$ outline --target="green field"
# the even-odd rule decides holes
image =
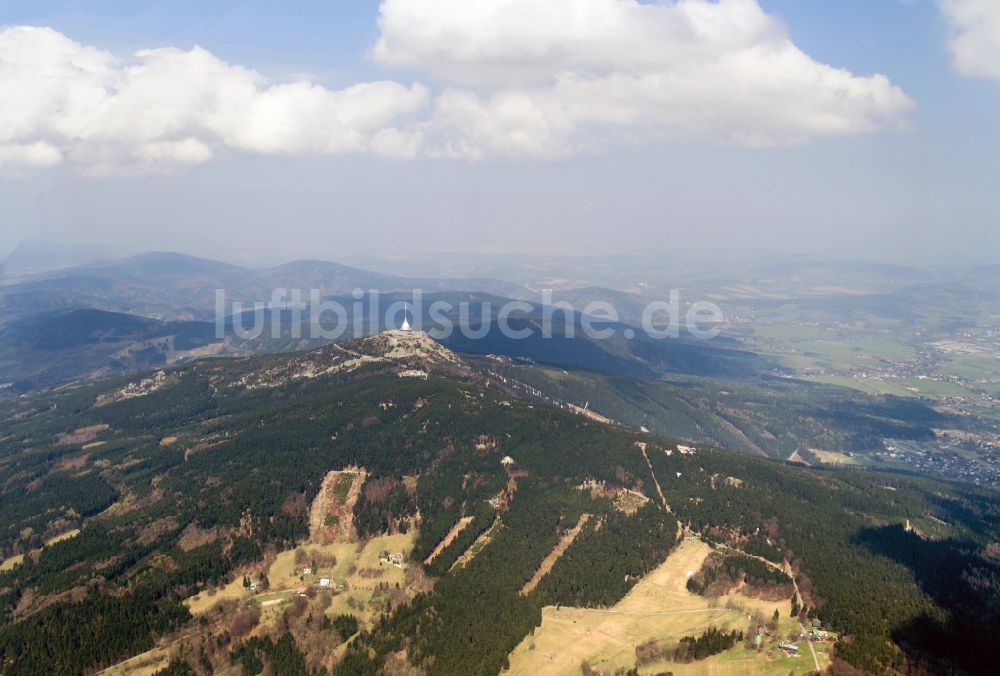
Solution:
[[[1000,395],[1000,358],[986,355],[956,355],[937,368],[937,372],[946,375],[953,375],[963,379],[968,383],[970,388],[985,392],[995,397]]]
[[[878,366],[886,361],[897,362],[909,361],[916,356],[912,347],[883,333],[826,329],[821,328],[767,324],[756,326],[752,335],[759,342],[755,347],[762,353],[778,357],[788,365],[801,370],[836,369],[851,369]]]
[[[927,397],[932,399],[947,397],[963,397],[973,399],[981,396],[976,390],[963,387],[955,383],[937,380],[930,378],[922,379],[914,377],[889,379],[883,379],[830,375],[816,375],[805,378],[816,382],[852,388],[873,395],[889,394],[902,397]]]

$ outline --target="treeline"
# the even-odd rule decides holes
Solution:
[[[291,633],[285,632],[276,642],[268,637],[252,636],[239,644],[230,652],[230,663],[239,666],[245,676],[256,676],[264,671],[266,666],[269,673],[279,676],[303,676],[309,674],[304,654],[299,650]]]
[[[619,601],[640,578],[663,562],[676,542],[677,534],[676,524],[665,517],[662,507],[651,500],[631,517],[612,510],[589,524],[543,579],[535,593],[541,594],[547,604],[574,606],[608,607]]]
[[[757,535],[749,538],[738,547],[743,551],[752,556],[757,556],[779,564],[784,560],[783,553],[780,548],[770,543],[763,536]]]
[[[727,633],[713,626],[697,637],[691,636],[684,636],[678,643],[673,656],[675,662],[688,662],[703,659],[731,648],[739,641],[743,640],[742,632],[732,631]]]
[[[898,632],[897,638],[909,641],[916,639],[938,660],[929,659],[931,671],[945,671],[951,662],[972,673],[987,673],[1000,663],[1000,646],[993,638],[1000,627],[1000,560],[996,555],[996,547],[982,549],[973,542],[951,539],[932,540],[904,530],[901,525],[865,528],[857,535],[857,540],[871,551],[901,564],[911,571],[928,595],[944,608],[962,609],[947,616],[924,615]],[[966,649],[969,644],[977,646],[975,650]]]
[[[58,601],[20,621],[0,627],[0,664],[6,674],[35,673],[43,669],[52,673],[74,673],[85,667],[106,667],[153,646],[154,638],[177,628],[192,617],[181,601],[199,585],[224,583],[231,567],[261,556],[255,545],[241,545],[224,554],[219,543],[211,543],[186,552],[176,549],[169,552],[170,570],[141,556],[133,556],[126,580],[106,588],[92,586],[84,598],[78,601]],[[117,575],[123,575],[127,570],[118,570]]]
[[[370,476],[366,481],[353,509],[354,525],[360,537],[367,537],[392,532],[406,532],[408,519],[416,513],[417,506],[414,498],[400,479],[389,477],[375,478]]]
[[[688,590],[695,594],[704,595],[710,593],[715,596],[722,595],[744,582],[751,591],[766,591],[779,592],[786,597],[791,595],[793,591],[791,578],[783,571],[772,567],[757,559],[737,553],[723,550],[714,552],[707,557],[700,570],[688,578],[686,585]]]
[[[78,673],[85,668],[108,666],[153,647],[153,638],[176,629],[189,619],[190,615],[177,596],[157,584],[144,584],[117,596],[93,590],[81,601],[74,603],[57,603],[23,620],[4,627],[0,633],[0,663],[5,674]]]
[[[405,643],[412,663],[440,674],[493,674],[508,666],[506,658],[527,633],[540,623],[542,606],[565,601],[607,605],[615,602],[645,573],[661,561],[676,539],[676,523],[651,503],[630,518],[612,511],[609,501],[591,499],[588,494],[569,488],[552,488],[547,477],[522,477],[508,511],[500,513],[501,525],[491,532],[491,541],[464,566],[447,573],[429,594],[422,594],[354,639],[338,674],[378,673],[386,657]],[[583,512],[592,513],[591,522],[603,521],[600,529],[587,526],[531,595],[521,597],[520,590],[558,541],[565,525],[576,523]]]
[[[664,660],[671,660],[676,662],[685,663],[703,659],[732,648],[736,643],[744,640],[743,632],[735,630],[727,632],[711,625],[705,632],[698,636],[685,636],[675,645],[652,638],[637,645],[635,649],[636,663],[637,667],[645,666]]]
[[[904,641],[913,651],[941,655],[940,649],[920,633],[909,630],[923,619],[942,623],[949,612],[975,623],[969,607],[929,597],[916,583],[913,572],[902,564],[875,553],[858,541],[858,535],[872,523],[872,514],[884,522],[920,518],[932,503],[961,531],[983,544],[998,536],[996,510],[985,495],[973,487],[958,489],[923,479],[893,477],[896,491],[886,491],[881,485],[886,479],[875,474],[846,471],[810,471],[760,462],[754,458],[700,449],[696,460],[680,457],[651,457],[680,517],[695,530],[732,533],[735,539],[754,533],[765,524],[769,524],[782,549],[790,550],[807,606],[835,631],[848,637],[837,644],[837,656],[856,667],[873,673],[902,666],[907,658],[894,641]],[[716,472],[743,479],[741,488],[712,491],[700,473],[687,483],[674,477],[678,471],[689,477],[694,461],[707,475]],[[954,497],[943,502],[941,490],[949,490]]]

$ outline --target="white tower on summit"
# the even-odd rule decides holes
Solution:
[[[408,320],[407,315],[407,307],[404,303],[404,314],[403,321],[401,325],[400,330],[404,332],[411,332],[411,326]]]

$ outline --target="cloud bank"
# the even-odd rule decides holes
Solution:
[[[106,51],[83,45],[50,28],[18,26],[0,30],[0,165],[8,171],[48,167],[67,161],[91,173],[168,170],[209,161],[220,152],[235,150],[267,154],[365,152],[407,156],[416,152],[411,138],[392,124],[428,106],[429,91],[419,83],[409,87],[390,81],[360,83],[336,92],[308,82],[270,83],[252,69],[226,63],[199,46],[188,50],[165,48],[138,51],[133,61],[123,63]]]
[[[939,0],[939,5],[951,28],[949,47],[952,57],[952,66],[962,75],[1000,78],[1000,3],[996,0]]]
[[[377,80],[335,91],[310,82],[271,82],[252,68],[226,63],[201,47],[142,49],[126,61],[96,47],[81,44],[50,28],[18,26],[0,29],[0,169],[8,173],[68,164],[88,173],[125,173],[174,170],[237,152],[268,154],[374,153],[398,157],[507,158],[552,158],[610,147],[678,139],[751,147],[797,144],[824,137],[858,134],[900,125],[913,102],[883,74],[861,76],[816,61],[792,43],[783,24],[752,0],[679,0],[647,5],[631,0],[384,0],[380,6],[374,60],[389,69],[406,69],[435,82],[435,93],[426,85]]]
[[[423,70],[460,88],[444,90],[425,129],[441,155],[476,158],[500,155],[558,156],[595,145],[666,138],[694,139],[750,147],[795,144],[822,137],[860,133],[898,124],[913,102],[883,75],[863,77],[815,61],[792,43],[783,24],[762,11],[755,0],[692,0],[652,5],[626,0],[494,0],[486,2],[463,0],[384,0],[379,11],[380,34],[373,56],[383,64]]]

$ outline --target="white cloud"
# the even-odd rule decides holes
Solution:
[[[379,17],[380,35],[372,53],[383,64],[422,70],[463,88],[447,90],[436,102],[434,114],[423,129],[430,148],[443,155],[476,158],[494,155],[523,156],[559,156],[583,147],[628,139],[693,138],[753,147],[800,143],[821,137],[861,133],[900,124],[913,102],[883,75],[859,76],[815,61],[792,43],[782,22],[766,14],[754,0],[686,0],[648,4],[625,0],[383,0]]]
[[[667,0],[653,5],[633,0],[383,0],[379,10],[379,34],[372,54],[383,65],[415,70],[441,83],[435,98],[422,83],[406,86],[393,81],[365,82],[334,91],[309,81],[272,82],[255,70],[223,61],[205,49],[156,48],[138,51],[127,60],[78,42],[50,28],[18,26],[0,29],[0,173],[17,173],[66,163],[90,174],[167,171],[207,162],[234,151],[267,154],[372,153],[397,157],[429,156],[467,159],[554,157],[615,145],[678,138],[752,147],[801,143],[824,137],[862,133],[900,125],[913,102],[883,75],[861,76],[817,62],[792,43],[783,24],[752,0]]]
[[[412,146],[388,143],[382,133],[428,105],[428,89],[418,84],[408,87],[392,82],[367,82],[336,91],[307,82],[272,84],[256,71],[224,62],[206,50],[165,48],[138,51],[133,61],[123,63],[107,52],[80,44],[50,28],[22,27],[0,29],[0,169],[7,173],[56,165],[65,159],[89,173],[164,170],[207,162],[220,151],[235,150],[269,154],[367,152],[413,155]]]
[[[951,34],[949,41],[953,67],[961,74],[969,76],[1000,77],[1000,0],[939,0],[939,5],[951,28]]]

